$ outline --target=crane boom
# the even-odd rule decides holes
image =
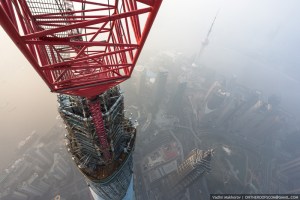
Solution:
[[[133,70],[159,8],[162,0],[102,0],[98,1],[92,0],[88,1],[84,0],[5,0],[0,2],[0,24],[48,86],[53,92],[89,97],[93,97],[122,82],[129,78]]]

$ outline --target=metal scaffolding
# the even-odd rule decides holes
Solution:
[[[103,139],[107,141],[107,146],[103,146],[103,142],[100,137],[95,126],[93,113],[90,109],[90,100],[78,96],[62,95],[58,95],[59,109],[60,113],[65,122],[68,132],[66,135],[66,143],[68,150],[71,154],[73,159],[78,167],[88,179],[87,181],[94,190],[99,195],[108,199],[117,199],[126,193],[132,174],[132,152],[134,148],[134,143],[136,135],[136,130],[134,124],[124,116],[124,98],[118,86],[103,93],[93,100],[93,104],[97,106],[102,114],[103,122]],[[124,189],[115,191],[113,188],[122,187]],[[110,157],[107,157],[106,153],[109,153]]]

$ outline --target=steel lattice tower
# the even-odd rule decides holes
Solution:
[[[136,133],[134,125],[123,114],[123,96],[117,85],[130,77],[161,4],[163,0],[0,0],[0,24],[29,62],[48,86],[52,92],[60,93],[58,100],[60,104],[59,111],[66,124],[68,132],[66,136],[68,149],[72,155],[72,158],[83,174],[88,178],[88,182],[95,195],[106,199],[120,199],[124,197],[128,188],[132,187],[132,154]]]

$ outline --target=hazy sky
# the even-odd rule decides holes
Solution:
[[[50,93],[50,91],[20,52],[18,50],[0,27],[0,91],[1,95],[0,102],[0,162],[0,169],[7,159],[9,157],[13,155],[19,141],[26,138],[32,131],[36,130],[37,133],[46,132],[52,127],[55,122],[57,113],[56,98],[55,94]]]
[[[164,0],[161,8],[144,49],[144,54],[148,55],[151,50],[160,51],[169,51],[182,52],[187,55],[195,54],[200,48],[201,43],[204,39],[214,17],[219,10],[217,19],[207,47],[201,58],[201,63],[208,67],[212,67],[229,76],[233,74],[237,75],[239,81],[266,92],[266,94],[277,93],[282,96],[282,100],[286,107],[295,107],[294,112],[300,112],[298,104],[300,95],[299,85],[300,75],[299,65],[300,61],[300,28],[299,24],[300,14],[299,10],[300,0],[186,0]],[[5,154],[9,155],[13,151],[18,140],[29,134],[34,130],[46,131],[54,124],[57,113],[56,104],[56,96],[50,93],[46,86],[8,38],[0,28],[0,90],[1,94],[0,103],[0,160],[2,161]]]
[[[300,95],[300,70],[299,66],[300,62],[300,12],[299,14],[300,1],[296,0],[288,0],[290,1],[279,0],[202,0],[197,1],[189,0],[181,1],[176,0],[172,1],[164,1],[147,43],[146,48],[152,49],[171,50],[184,53],[190,55],[200,50],[201,42],[204,40],[215,15],[219,11],[214,27],[209,40],[209,44],[205,50],[201,58],[201,63],[207,67],[211,67],[228,76],[237,75],[239,81],[254,89],[260,90],[264,92],[266,97],[273,93],[280,95],[284,106],[292,110],[296,113],[300,113],[298,104]]]

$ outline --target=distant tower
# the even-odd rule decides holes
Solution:
[[[197,65],[199,61],[199,59],[203,53],[206,47],[207,45],[208,47],[209,41],[209,37],[211,33],[216,19],[219,12],[220,11],[218,11],[212,23],[208,32],[207,33],[206,37],[204,41],[202,41],[200,50],[199,51],[196,55],[193,64],[192,62],[192,66],[197,66]]]
[[[213,154],[213,149],[207,150],[208,151],[204,151],[197,149],[193,149],[195,150],[192,150],[187,159],[178,167],[177,171],[171,174],[167,179],[166,183],[167,187],[166,187],[165,191],[167,191],[164,195],[163,199],[175,199],[177,198],[179,193],[181,193],[189,186],[201,176],[205,174],[205,173],[209,173],[211,169],[210,164],[211,159]]]
[[[132,159],[132,155],[136,133],[135,127],[124,115],[124,98],[117,86],[100,95],[92,102],[82,97],[66,95],[59,95],[59,111],[66,124],[68,132],[66,135],[67,143],[66,143],[68,150],[71,154],[73,159],[80,170],[85,176],[95,200],[102,199],[122,199],[128,197],[127,199],[133,199]],[[104,138],[97,134],[88,105],[92,103],[96,105],[101,104],[103,121],[104,121],[103,128],[106,130],[109,147],[106,149],[100,145],[100,141]],[[111,160],[105,160],[105,153],[111,154]]]
[[[181,111],[182,111],[182,107],[183,101],[185,96],[184,96],[187,86],[187,82],[183,81],[184,82],[180,82],[178,85],[174,95],[173,94],[173,98],[170,99],[170,102],[168,106],[169,113],[176,115],[180,115]]]

